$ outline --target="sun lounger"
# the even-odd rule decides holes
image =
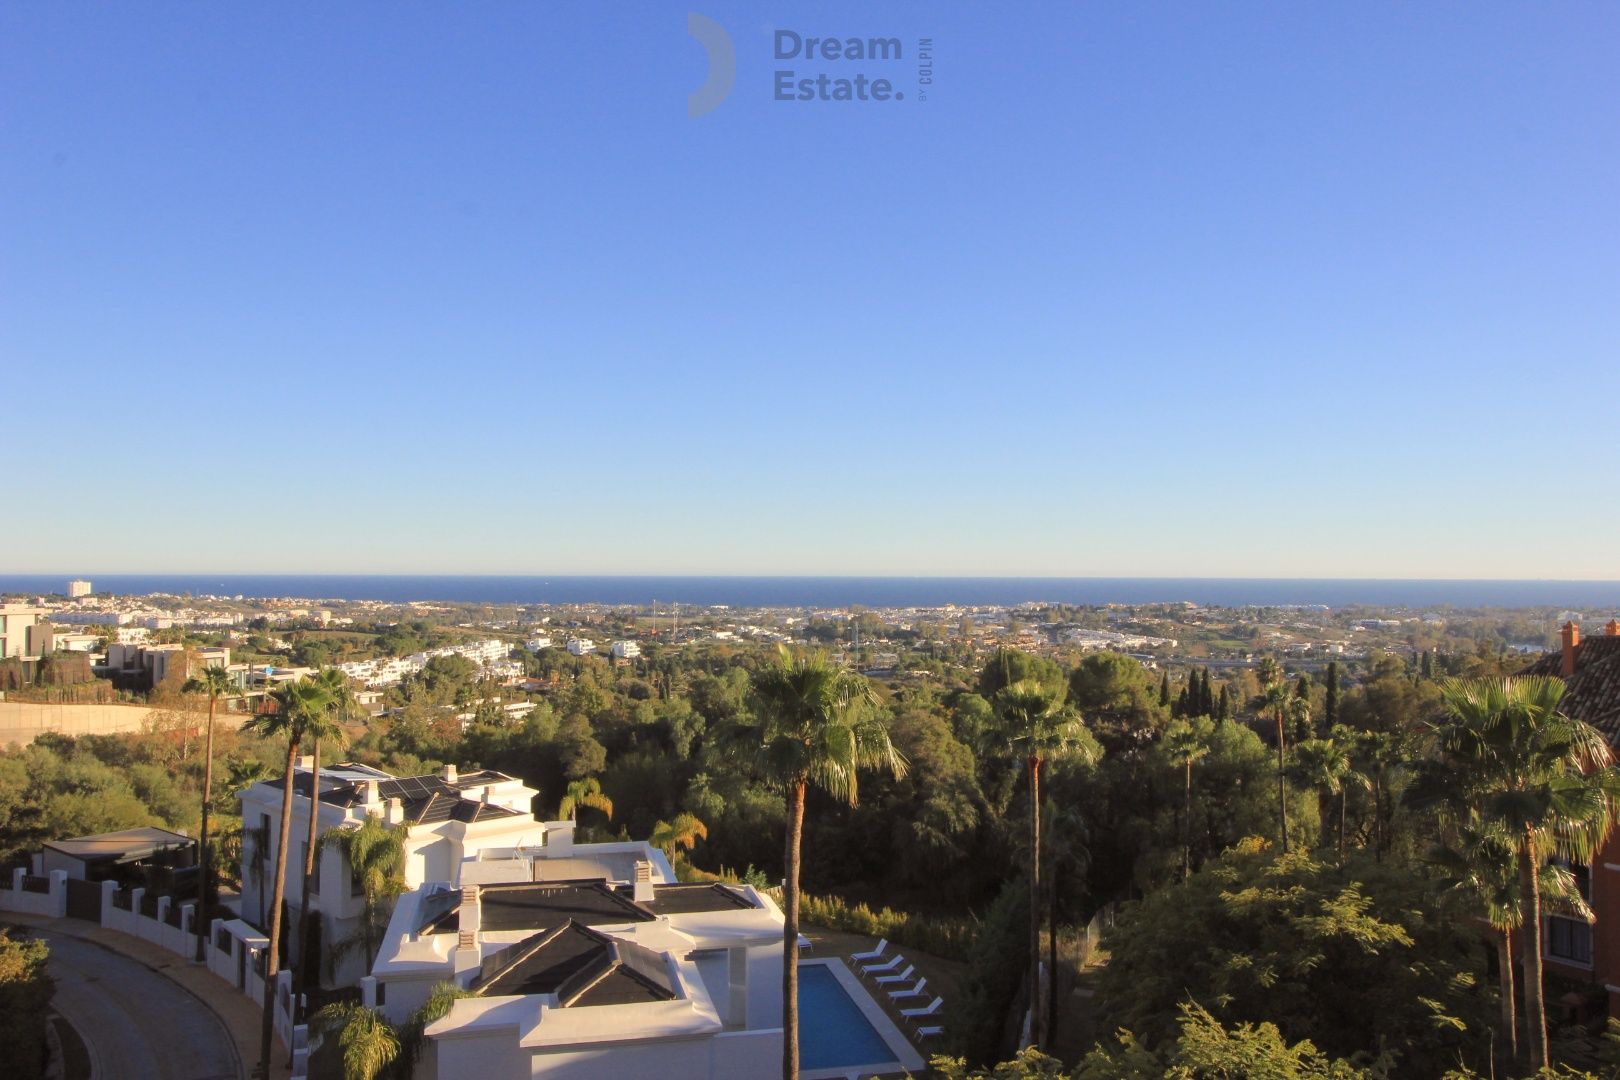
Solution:
[[[889,990],[889,996],[893,1002],[926,996],[927,978],[920,978],[915,985],[907,989]]]
[[[888,946],[887,938],[880,940],[874,949],[852,954],[848,959],[853,963],[864,965],[869,962],[876,961],[883,957]]]
[[[865,975],[873,975],[891,972],[904,962],[904,957],[900,954],[894,953],[887,960],[873,961],[862,966],[860,974]]]
[[[940,1037],[945,1029],[941,1026],[929,1026],[918,1028],[916,1033],[918,1038],[931,1038]]]
[[[931,1004],[927,1006],[900,1010],[902,1017],[913,1020],[920,1019],[938,1013],[943,1005],[943,997],[936,996]]]
[[[907,965],[903,972],[895,974],[886,974],[875,979],[874,983],[879,986],[894,985],[911,981],[915,974],[915,965]]]

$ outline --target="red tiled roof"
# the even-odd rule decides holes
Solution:
[[[1584,639],[1575,649],[1575,671],[1565,679],[1567,689],[1561,705],[1567,716],[1592,724],[1607,736],[1612,746],[1620,747],[1620,636],[1604,635]],[[1562,652],[1546,654],[1525,670],[1522,674],[1562,676]]]

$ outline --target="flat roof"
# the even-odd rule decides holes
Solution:
[[[46,841],[44,846],[85,861],[126,860],[143,858],[163,849],[192,845],[196,840],[183,834],[155,827],[140,827],[64,840]]]

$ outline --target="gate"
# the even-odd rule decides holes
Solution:
[[[98,923],[101,921],[102,899],[102,883],[69,878],[66,882],[66,916]]]

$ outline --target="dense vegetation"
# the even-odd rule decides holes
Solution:
[[[839,692],[885,732],[904,767],[860,771],[859,801],[811,782],[804,790],[801,911],[806,920],[888,936],[967,963],[949,1024],[956,1050],[972,1063],[994,1062],[1014,1049],[1015,1017],[1030,1002],[1029,956],[1106,908],[1119,912],[1098,1003],[1104,1023],[1130,1031],[1126,1043],[1099,1049],[1083,1070],[1126,1054],[1170,1066],[1209,1051],[1277,1054],[1299,1063],[1295,1074],[1437,1076],[1458,1067],[1512,1071],[1512,1031],[1498,1021],[1501,955],[1476,895],[1458,883],[1458,844],[1489,825],[1495,783],[1480,751],[1467,785],[1433,785],[1426,761],[1460,765],[1466,748],[1444,742],[1458,711],[1446,675],[1497,675],[1514,662],[1484,647],[1473,653],[1378,654],[1310,675],[1267,661],[1224,676],[1206,667],[1151,670],[1120,654],[992,655],[969,677],[860,682]],[[536,814],[575,816],[584,837],[658,837],[686,876],[745,874],[758,882],[782,880],[792,771],[757,749],[785,714],[767,691],[778,658],[767,648],[715,644],[653,648],[634,666],[550,650],[524,658],[540,689],[528,695],[481,681],[477,667],[457,657],[439,658],[387,695],[385,717],[350,715],[325,737],[324,760],[358,759],[405,775],[447,763],[502,769],[539,789]],[[46,838],[148,823],[196,829],[203,772],[198,734],[205,698],[174,696],[152,731],[136,737],[44,738],[0,755],[0,853],[13,858]],[[217,865],[229,879],[240,834],[232,795],[251,779],[280,776],[289,749],[285,730],[261,737],[220,724],[213,791]],[[388,648],[405,651],[446,637],[430,624],[397,628]],[[1461,866],[1476,868],[1497,843],[1461,851]],[[1522,897],[1505,885],[1496,909],[1516,911]],[[534,709],[514,720],[502,706],[527,696]],[[1553,753],[1542,765],[1562,776],[1572,764]],[[1558,903],[1556,874],[1537,892]],[[1031,882],[1032,844],[1042,853]]]

